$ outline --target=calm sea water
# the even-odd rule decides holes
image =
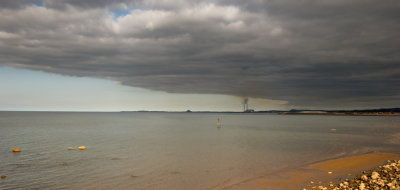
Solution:
[[[0,175],[7,175],[6,179],[0,179],[0,189],[119,189],[170,190],[204,190],[231,178],[251,178],[263,173],[272,173],[295,167],[300,167],[314,162],[337,157],[374,151],[400,153],[400,117],[312,116],[286,115],[168,113],[58,113],[36,112],[0,112]],[[217,116],[222,119],[222,127],[217,129]],[[22,149],[21,153],[11,153],[14,146]],[[80,145],[86,146],[87,150],[81,151],[76,149]],[[75,150],[69,151],[67,147],[74,147]],[[338,130],[331,133],[332,127]]]

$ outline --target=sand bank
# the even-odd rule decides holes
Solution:
[[[389,160],[400,159],[400,155],[387,153],[369,153],[371,154],[366,154],[330,160],[312,164],[302,168],[284,171],[273,174],[270,173],[257,178],[240,181],[234,180],[227,180],[209,189],[210,190],[266,190],[271,189],[275,190],[286,189],[284,190],[310,188],[314,186],[317,186],[331,182],[337,182],[343,179],[350,178],[360,174],[364,171],[372,169],[387,162]]]

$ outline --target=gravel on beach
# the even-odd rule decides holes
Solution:
[[[396,160],[394,161],[388,161],[387,165],[380,166],[376,169],[371,171],[365,172],[358,176],[352,179],[347,179],[337,184],[330,183],[326,186],[315,186],[310,189],[329,190],[382,190],[380,189],[389,190],[400,190],[400,160]]]

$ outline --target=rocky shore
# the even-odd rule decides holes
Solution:
[[[343,157],[314,163],[305,167],[281,172],[268,174],[252,179],[241,180],[236,181],[233,179],[227,180],[222,183],[212,187],[207,190],[265,190],[286,190],[290,189],[317,190],[373,190],[378,189],[391,190],[396,189],[400,190],[400,155],[398,154],[376,152]]]
[[[400,190],[400,160],[396,160],[394,161],[388,161],[387,165],[379,166],[377,169],[366,172],[364,172],[360,175],[352,179],[346,179],[340,183],[336,184],[331,183],[326,186],[315,186],[310,189],[331,190],[379,190],[383,189],[388,190]]]

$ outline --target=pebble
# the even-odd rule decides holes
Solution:
[[[318,186],[318,189],[337,190],[351,190],[349,189],[356,190],[354,189],[361,190],[379,190],[383,189],[394,190],[400,190],[400,159],[395,161],[388,161],[386,165],[379,167],[373,171],[368,172],[364,172],[359,176],[352,179],[347,179],[343,181],[338,184],[333,184],[331,183],[326,186]]]
[[[374,171],[374,173],[373,171],[371,177],[373,180],[377,180],[379,177],[379,173],[378,173]],[[385,169],[384,171],[386,171]]]
[[[366,181],[368,181],[368,177],[366,175],[362,175],[361,178],[361,180]]]

